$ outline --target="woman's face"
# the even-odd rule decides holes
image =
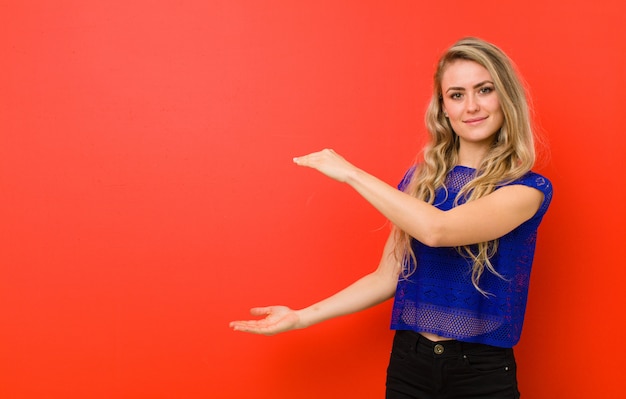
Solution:
[[[487,146],[491,145],[503,123],[504,117],[498,95],[495,90],[492,78],[487,69],[475,62],[467,60],[457,60],[447,66],[442,76],[441,82],[443,109],[454,131],[460,138],[462,144],[475,144]]]

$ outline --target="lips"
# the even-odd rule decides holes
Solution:
[[[464,123],[469,124],[475,124],[480,122],[488,118],[489,117],[482,117],[478,118],[474,118],[466,120],[463,120]]]

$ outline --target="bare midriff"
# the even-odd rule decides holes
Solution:
[[[420,332],[419,334],[431,341],[436,342],[443,341],[452,340],[452,338],[443,337],[432,333],[424,332]]]

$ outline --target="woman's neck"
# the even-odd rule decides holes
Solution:
[[[476,169],[478,169],[482,163],[485,157],[489,150],[490,146],[489,144],[485,145],[484,143],[464,143],[462,142],[459,148],[457,165],[464,166]]]

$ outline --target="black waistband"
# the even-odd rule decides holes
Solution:
[[[403,339],[407,339],[413,341],[417,350],[425,350],[436,355],[443,356],[457,356],[465,354],[480,353],[488,351],[510,351],[510,348],[504,348],[478,343],[472,343],[455,340],[432,341],[416,332],[407,330],[399,330],[395,333]]]

